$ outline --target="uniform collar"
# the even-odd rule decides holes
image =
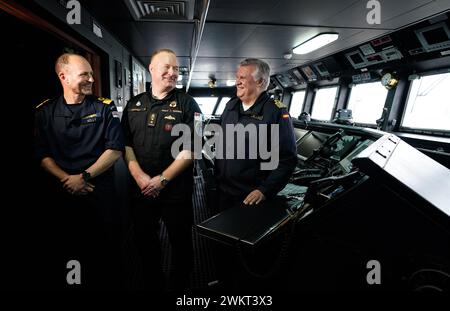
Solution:
[[[78,116],[74,116],[72,112],[68,107],[63,95],[62,95],[57,101],[55,109],[55,116],[62,117],[76,118]],[[82,107],[80,110],[80,118],[84,115],[96,113],[96,111],[89,96],[86,96],[82,103]]]
[[[153,104],[162,103],[170,100],[174,98],[176,91],[176,89],[171,90],[163,99],[158,99],[153,97],[151,88],[149,92],[149,97],[151,104]]]
[[[258,97],[255,102],[246,112],[246,113],[250,113],[258,115],[260,115],[264,106],[264,105],[270,98],[270,97],[266,91],[263,91]],[[235,102],[231,104],[229,110],[240,109],[239,105],[243,103],[242,102],[238,97]]]

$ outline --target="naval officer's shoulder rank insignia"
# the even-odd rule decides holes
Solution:
[[[276,99],[275,98],[274,103],[277,107],[281,109],[282,108],[286,108],[286,104],[285,106],[280,100]]]
[[[177,102],[176,101],[172,101],[171,103],[170,101],[169,107],[174,108],[177,106]]]
[[[35,107],[36,109],[39,108],[51,100],[49,99],[47,99],[45,100]]]
[[[107,98],[99,97],[98,100],[102,102],[104,104],[109,105],[112,101],[111,99]]]

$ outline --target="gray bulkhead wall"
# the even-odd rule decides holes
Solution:
[[[131,54],[128,49],[115,38],[87,11],[81,5],[81,24],[67,25],[85,38],[90,42],[95,45],[109,55],[109,84],[110,94],[102,94],[106,97],[113,99],[118,108],[121,113],[127,101],[130,97],[131,83],[125,75],[125,71],[131,73],[131,69],[130,64]],[[33,0],[38,4],[65,23],[67,24],[66,17],[69,10],[63,5],[66,1],[44,0]],[[122,65],[122,88],[116,86],[116,60]],[[102,37],[98,37],[93,31],[93,22],[101,28]],[[149,76],[147,72],[145,80],[149,81]],[[148,64],[143,64],[146,69]]]

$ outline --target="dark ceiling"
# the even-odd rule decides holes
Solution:
[[[140,59],[146,65],[152,51],[159,48],[169,48],[174,50],[179,57],[180,65],[187,67],[191,76],[190,87],[206,87],[210,75],[214,75],[219,86],[225,86],[227,80],[234,79],[237,63],[247,57],[255,57],[264,59],[270,64],[273,74],[283,72],[302,64],[346,49],[412,24],[450,9],[450,0],[390,0],[381,1],[381,24],[370,25],[365,18],[369,12],[366,0],[213,0],[155,0],[151,1],[139,0],[112,0],[108,1],[81,1],[83,6]],[[291,52],[292,48],[321,32],[339,32],[339,39],[325,47],[305,55],[295,55],[290,59],[284,59],[284,55]],[[203,32],[201,32],[201,20],[206,16]],[[183,82],[185,86],[190,79],[186,76]]]

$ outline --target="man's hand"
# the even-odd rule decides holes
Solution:
[[[147,174],[143,173],[138,176],[135,180],[140,189],[142,194],[145,196],[150,196],[155,197],[160,193],[151,184],[152,177]]]
[[[85,195],[93,191],[95,186],[91,184],[84,181],[82,177],[82,173],[77,175],[69,175],[62,179],[61,181],[63,184],[64,189],[68,192],[73,195]]]
[[[153,197],[157,197],[159,194],[159,193],[164,187],[161,183],[159,174],[150,180],[149,187],[154,190],[155,194]]]
[[[248,194],[248,196],[244,199],[243,203],[247,205],[259,204],[261,202],[265,200],[265,196],[264,195],[261,191],[257,190],[255,190]]]

